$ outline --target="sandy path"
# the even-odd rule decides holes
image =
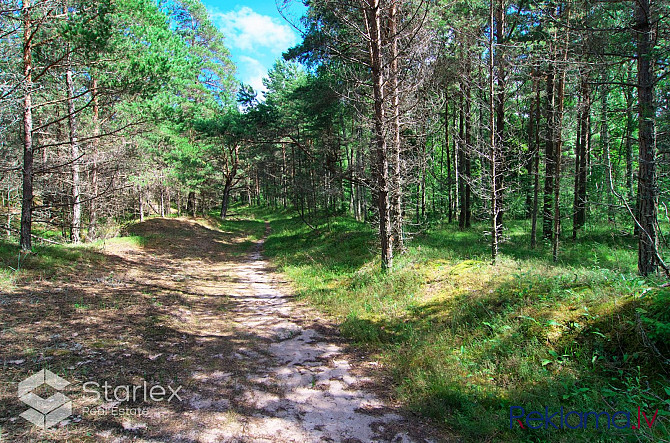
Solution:
[[[256,241],[242,256],[226,253],[243,237],[227,237],[211,226],[205,229],[190,221],[172,226],[164,220],[153,226],[147,226],[150,232],[168,232],[171,242],[142,253],[141,262],[161,261],[162,251],[170,256],[169,265],[165,272],[183,274],[182,290],[189,293],[189,309],[179,308],[178,330],[195,339],[189,352],[194,362],[186,387],[183,408],[151,407],[147,416],[128,426],[146,429],[145,437],[155,440],[195,443],[234,442],[414,442],[443,441],[433,430],[415,418],[409,419],[371,392],[376,383],[364,374],[370,374],[375,363],[348,356],[335,327],[308,307],[294,300],[287,285],[262,256],[264,239]],[[266,237],[269,233],[269,224],[265,223]]]
[[[292,303],[286,293],[272,281],[272,275],[268,270],[268,264],[261,256],[262,241],[260,241],[248,260],[238,265],[235,270],[246,290],[231,295],[236,305],[234,319],[238,325],[252,330],[256,334],[269,340],[267,356],[260,360],[268,366],[255,367],[246,377],[256,388],[248,387],[243,394],[247,400],[258,412],[247,424],[242,434],[226,436],[252,441],[286,442],[357,441],[367,442],[378,441],[408,442],[413,440],[402,429],[404,423],[401,416],[391,411],[374,395],[360,389],[356,386],[368,381],[352,373],[350,364],[339,345],[315,329],[304,325],[308,312]],[[248,351],[238,358],[259,360],[260,354]],[[222,438],[227,432],[222,428]]]

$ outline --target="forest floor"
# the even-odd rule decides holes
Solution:
[[[128,227],[127,236],[107,241],[98,248],[43,248],[26,257],[14,255],[16,278],[2,278],[0,305],[0,441],[176,441],[180,442],[445,441],[451,439],[388,400],[390,391],[379,374],[377,361],[366,352],[348,347],[331,322],[294,298],[288,285],[261,255],[269,225],[259,220],[232,220],[221,224],[214,220],[153,219]],[[18,416],[28,408],[17,396],[17,384],[44,367],[71,383],[60,391],[72,400],[73,415],[44,431]],[[34,392],[46,398],[57,391],[44,386]],[[11,255],[6,253],[2,259],[9,262]]]

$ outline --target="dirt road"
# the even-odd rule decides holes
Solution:
[[[293,300],[289,287],[262,257],[263,239],[249,240],[246,236],[250,229],[263,233],[263,223],[249,221],[236,232],[225,232],[204,221],[153,219],[131,228],[130,233],[144,239],[142,247],[120,241],[106,245],[101,263],[63,279],[44,282],[41,291],[59,299],[61,308],[58,321],[42,320],[20,332],[42,350],[39,357],[14,366],[13,381],[44,366],[44,362],[73,382],[68,394],[73,400],[74,416],[50,430],[39,431],[11,415],[15,412],[10,406],[0,412],[7,424],[5,437],[29,441],[47,436],[55,440],[217,442],[386,442],[441,441],[428,427],[391,407],[375,394],[374,361],[348,354],[335,328],[309,308]],[[180,400],[120,402],[115,399],[95,403],[80,391],[86,381],[105,379],[117,384],[181,385]],[[26,324],[37,313],[28,306],[17,317]],[[12,354],[3,358],[20,361],[21,347],[17,342]],[[17,304],[31,289],[29,284],[14,294]],[[112,411],[122,407],[141,412],[121,414]],[[96,406],[96,414],[86,413]]]

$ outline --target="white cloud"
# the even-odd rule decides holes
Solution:
[[[257,93],[258,92],[267,90],[263,84],[263,79],[267,74],[267,68],[259,61],[251,57],[243,55],[239,57],[239,61],[242,66],[240,66],[240,70],[243,74],[245,83],[251,85]]]
[[[246,5],[234,11],[224,12],[215,11],[211,12],[212,19],[219,27],[226,38],[228,46],[247,51],[254,51],[261,47],[270,49],[278,55],[288,48],[298,43],[298,37],[291,27],[272,17],[259,14]]]

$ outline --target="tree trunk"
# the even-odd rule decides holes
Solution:
[[[97,205],[97,201],[99,189],[98,180],[98,151],[100,131],[99,104],[97,79],[92,79],[92,88],[91,92],[93,100],[93,137],[92,146],[91,191],[89,215],[89,227],[87,233],[87,240],[91,241],[95,239],[97,234],[98,210]]]
[[[32,248],[32,215],[33,193],[33,145],[32,132],[33,128],[32,105],[32,44],[31,39],[32,35],[31,10],[31,0],[24,0],[22,10],[23,28],[24,26],[23,42],[24,94],[23,107],[23,132],[24,137],[23,144],[24,152],[23,159],[22,204],[21,221],[20,244],[21,250],[29,252]]]
[[[381,35],[381,28],[379,0],[367,0],[367,6],[365,10],[366,24],[370,38],[369,45],[374,102],[374,125],[376,144],[376,161],[377,201],[379,221],[379,230],[381,250],[381,266],[383,270],[392,269],[393,251],[393,243],[389,199],[388,166],[388,154],[384,131],[385,118],[384,105],[384,82],[382,64],[382,52],[383,43]]]
[[[534,81],[534,85],[536,94],[535,98],[534,125],[533,131],[535,137],[529,142],[533,144],[532,153],[533,187],[533,199],[531,211],[531,247],[533,250],[536,246],[537,240],[537,221],[539,198],[539,157],[540,135],[539,130],[540,126],[541,114],[540,87],[539,78]]]
[[[421,184],[420,179],[417,183],[416,188],[415,210],[415,222],[418,226],[420,222],[420,212],[421,190]]]
[[[489,80],[488,84],[489,90],[489,115],[490,149],[491,171],[491,205],[492,211],[491,215],[492,225],[492,239],[491,244],[492,260],[495,265],[497,259],[499,244],[497,220],[498,220],[497,214],[498,210],[497,205],[498,198],[497,181],[498,168],[497,149],[497,133],[496,116],[494,110],[495,105],[494,92],[494,82],[495,62],[496,58],[494,46],[494,9],[493,0],[489,1],[489,26],[490,30],[489,37]]]
[[[450,224],[453,220],[453,213],[452,190],[453,183],[452,176],[451,157],[449,143],[450,145],[449,136],[449,112],[448,99],[445,104],[445,122],[444,126],[445,134],[445,142],[444,147],[442,152],[446,151],[447,178],[448,210],[448,221]]]
[[[159,200],[159,209],[160,217],[165,217],[165,189],[162,184],[160,184],[160,188],[159,193],[160,191]]]
[[[591,104],[589,86],[587,74],[582,73],[581,78],[580,95],[578,109],[578,127],[575,152],[576,153],[575,168],[575,180],[573,210],[573,240],[577,239],[578,231],[583,228],[586,218],[586,207],[587,171],[587,160],[590,128],[588,123]]]
[[[230,194],[235,183],[236,178],[239,165],[239,145],[236,144],[229,152],[230,158],[230,167],[227,173],[225,180],[220,214],[221,218],[225,218],[227,214],[229,203]],[[284,194],[283,200],[286,201],[287,195],[285,187],[286,180],[282,172],[282,191]],[[283,168],[284,172],[286,167],[285,154],[285,148],[282,144],[284,153]]]
[[[283,209],[287,209],[288,191],[287,169],[286,154],[286,145],[283,141],[281,144],[282,148],[282,163],[281,178],[282,200]],[[226,216],[222,206],[222,218]],[[226,198],[225,193],[225,188],[224,191],[224,198]],[[226,206],[227,208],[227,201]]]
[[[633,93],[630,88],[626,88],[626,134],[625,147],[626,169],[626,187],[628,195],[628,198],[633,198],[634,193],[633,186],[633,145],[632,141],[633,123],[633,106],[634,100]],[[632,64],[629,68],[628,79],[628,83],[633,83]]]
[[[427,140],[422,139],[421,144],[422,148],[421,169],[421,177],[420,184],[422,192],[421,193],[421,217],[424,221],[426,218],[426,198],[427,196],[426,191],[427,167],[427,161],[426,148]]]
[[[527,217],[532,218],[533,193],[534,161],[534,140],[535,118],[535,99],[534,95],[536,87],[536,82],[534,78],[532,78],[532,88],[530,101],[530,105],[527,135],[528,155],[526,163],[528,185],[525,189],[526,197],[525,208]]]
[[[391,211],[393,219],[392,224],[395,249],[401,252],[404,248],[403,231],[402,194],[401,148],[400,125],[399,76],[398,58],[399,60],[398,47],[397,16],[398,12],[398,0],[393,0],[390,6],[389,33],[391,37],[391,77],[390,81],[391,89],[391,104],[393,116],[392,127],[392,162]]]
[[[138,193],[139,195],[139,210],[140,222],[144,222],[144,198],[143,191],[141,188]]]
[[[7,210],[6,219],[6,235],[9,239],[11,237],[12,213],[11,197],[12,195],[11,185],[8,181],[7,189],[7,193],[6,206]]]
[[[472,162],[471,158],[473,149],[472,136],[471,111],[472,107],[471,105],[472,101],[470,86],[469,83],[466,88],[465,115],[465,138],[464,142],[465,152],[464,158],[465,162],[464,168],[465,186],[464,204],[465,212],[465,228],[471,228],[472,204]],[[470,81],[469,74],[468,76],[468,82]],[[470,72],[469,66],[467,71]]]
[[[367,222],[368,218],[368,204],[366,188],[363,184],[359,183],[357,187],[357,203],[359,208],[359,212],[360,216],[359,221],[363,220],[363,221]],[[362,144],[357,152],[357,169],[359,177],[363,174],[365,161],[365,156],[364,147]]]
[[[565,68],[561,68],[562,72],[557,89],[558,99],[558,109],[555,120],[556,122],[554,147],[555,151],[554,158],[555,164],[554,168],[553,201],[553,221],[552,244],[552,258],[555,263],[558,258],[558,252],[561,229],[560,196],[561,163],[562,151],[562,143],[561,126],[563,107],[563,93],[565,72]]]
[[[554,82],[554,68],[550,67],[547,74],[547,82],[546,89],[547,93],[546,114],[545,154],[545,176],[543,208],[543,239],[551,239],[552,235],[553,216],[552,205],[552,197],[554,192],[555,174],[556,161],[554,157],[555,153],[554,142],[555,121]]]
[[[471,159],[470,155],[471,145],[471,134],[470,105],[471,99],[469,85],[465,84],[462,89],[465,97],[461,96],[461,104],[459,112],[459,144],[458,155],[459,171],[458,178],[460,211],[459,214],[459,229],[463,230],[470,227],[471,223]]]
[[[220,213],[220,217],[224,219],[227,215],[228,208],[229,204],[229,199],[232,186],[231,182],[227,180],[226,181],[224,187],[221,206]]]
[[[554,198],[554,202],[552,244],[552,257],[554,262],[558,261],[559,244],[561,232],[560,195],[561,183],[562,151],[563,140],[562,132],[565,95],[564,93],[567,68],[566,66],[568,50],[567,32],[566,35],[566,40],[564,44],[564,58],[563,63],[560,69],[560,77],[556,93],[558,102],[557,111],[555,114],[555,128],[554,133],[555,139],[554,146],[555,152],[554,159],[555,157]]]
[[[608,124],[608,98],[609,92],[607,83],[602,87],[601,102],[601,118],[600,123],[601,127],[601,135],[600,139],[603,159],[608,168],[611,167],[610,162],[611,155],[610,152],[609,131]],[[605,182],[603,185],[603,189],[607,194],[607,216],[608,222],[613,223],[614,221],[614,215],[613,194],[610,190],[614,189],[610,179],[611,175],[608,170],[605,176]],[[607,73],[603,81],[607,82]]]
[[[189,214],[193,217],[197,216],[196,215],[196,195],[194,191],[189,191],[187,198],[187,214]]]
[[[656,163],[656,150],[654,130],[654,119],[656,111],[653,98],[654,81],[652,75],[651,55],[652,23],[650,16],[650,0],[638,0],[635,15],[636,21],[638,78],[639,148],[638,195],[639,199],[639,221],[640,227],[638,241],[638,271],[645,276],[656,272],[658,264],[656,255],[658,250],[657,225],[658,197]]]
[[[464,141],[465,137],[464,132],[464,103],[462,94],[460,98],[458,131],[458,150],[457,148],[458,164],[457,173],[459,205],[459,229],[462,230],[466,228],[466,215],[465,188],[466,186],[464,178],[465,152],[466,147]]]
[[[358,212],[358,204],[356,196],[356,185],[354,182],[356,178],[355,169],[355,159],[354,161],[355,149],[352,147],[350,150],[348,145],[345,145],[346,153],[347,157],[348,167],[347,173],[349,176],[349,212],[354,215],[354,219],[358,220],[360,215]]]
[[[453,205],[454,217],[456,217],[460,204],[461,188],[460,190],[461,178],[461,160],[460,156],[461,142],[461,134],[459,131],[459,127],[457,124],[457,120],[460,114],[458,111],[462,105],[462,99],[457,107],[457,103],[454,101],[454,111],[452,114],[453,142],[453,159],[454,181],[454,194]],[[459,220],[459,226],[460,224],[460,216],[458,216]]]
[[[72,196],[72,211],[71,234],[71,241],[78,244],[81,240],[80,230],[81,230],[80,165],[77,121],[75,113],[73,72],[71,65],[71,57],[69,53],[67,59],[66,80],[68,113],[69,137],[71,152]]]
[[[504,59],[501,53],[500,46],[504,39],[505,27],[505,15],[504,6],[502,1],[494,7],[493,0],[490,0],[490,26],[493,30],[495,21],[495,41],[493,31],[490,35],[489,46],[490,55],[489,78],[490,110],[490,121],[491,173],[492,223],[492,241],[491,246],[493,263],[497,260],[499,245],[502,236],[503,196],[503,179],[504,169],[502,155],[502,145],[504,138],[504,121],[505,83]],[[494,92],[494,78],[496,83]]]

